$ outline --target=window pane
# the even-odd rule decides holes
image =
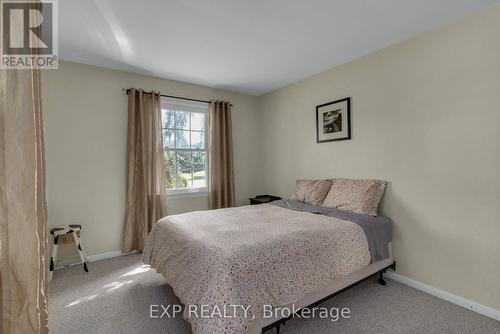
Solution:
[[[200,188],[205,187],[207,186],[206,177],[206,170],[204,169],[202,170],[195,170],[193,174],[193,188]]]
[[[183,180],[183,186],[181,187],[188,188],[192,188],[192,170],[185,170],[181,172],[181,176]]]
[[[203,113],[191,113],[191,130],[201,131],[205,131],[205,114]]]
[[[182,129],[189,130],[189,126],[190,121],[189,119],[190,113],[188,112],[176,111],[175,114],[175,128],[178,129]]]
[[[205,132],[197,132],[193,131],[192,133],[191,131],[191,148],[201,148],[201,149],[205,148],[205,144],[204,142],[205,136]]]
[[[166,161],[165,166],[165,182],[167,189],[171,189],[176,188],[177,181],[176,162],[176,156],[175,152],[171,151],[167,151],[169,152],[165,152],[165,157]]]
[[[171,130],[163,130],[163,143],[164,147],[170,148],[174,148],[175,143],[174,138],[174,132]]]
[[[203,170],[205,169],[206,153],[204,152],[193,151],[192,156],[193,154],[193,168],[196,170]]]
[[[190,133],[189,131],[175,130],[175,147],[178,148],[190,148]]]
[[[192,156],[191,152],[177,151],[177,166],[179,173],[178,188],[182,188],[191,187],[191,183],[192,177],[191,173],[192,169]]]
[[[162,109],[162,127],[165,128],[173,128],[174,126],[174,113],[175,112],[164,109]]]
[[[193,166],[192,161],[192,155],[190,151],[177,151],[177,166],[179,170],[188,170],[192,169]]]

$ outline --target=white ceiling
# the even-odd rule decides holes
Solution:
[[[491,6],[500,0],[264,0],[61,0],[59,6],[60,58],[67,60],[204,85],[254,95],[260,95],[411,37],[421,32],[434,29],[475,11]]]

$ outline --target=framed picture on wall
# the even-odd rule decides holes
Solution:
[[[319,143],[332,141],[347,140],[351,139],[350,103],[350,97],[316,106],[317,141]]]

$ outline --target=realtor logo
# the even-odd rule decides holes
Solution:
[[[58,65],[57,14],[57,4],[55,0],[41,2],[39,1],[13,1],[1,0],[1,11],[0,16],[2,20],[1,29],[1,64],[0,68],[7,69],[37,68],[50,69],[56,69]]]

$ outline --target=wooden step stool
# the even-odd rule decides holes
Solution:
[[[81,225],[69,225],[66,227],[56,227],[51,229],[50,233],[53,237],[53,244],[52,255],[50,259],[49,282],[52,280],[53,273],[56,268],[57,257],[58,251],[58,246],[61,245],[74,243],[82,264],[85,272],[88,272],[87,261],[80,239]]]

